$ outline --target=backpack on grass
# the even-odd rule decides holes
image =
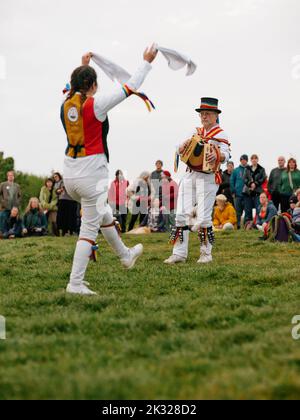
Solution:
[[[291,216],[287,213],[282,213],[284,214],[274,216],[270,221],[268,228],[266,232],[266,240],[274,242],[290,242],[294,241],[296,242],[300,242],[300,236],[296,234],[292,226],[291,220]]]

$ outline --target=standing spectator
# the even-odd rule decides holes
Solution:
[[[169,171],[163,171],[162,178],[162,200],[161,204],[162,206],[166,229],[169,231],[175,226],[175,221],[177,204],[178,192],[178,187],[177,183],[173,180]]]
[[[21,203],[21,190],[19,185],[14,182],[15,178],[14,170],[7,172],[7,181],[0,184],[0,231],[3,231],[3,223],[5,219],[9,216],[13,207],[19,208]]]
[[[268,179],[267,177],[262,185],[263,192],[265,192],[269,201],[273,200],[272,199],[272,196],[269,191],[268,188]]]
[[[132,215],[129,225],[128,231],[132,230],[139,216],[139,222],[141,225],[146,215],[147,217],[150,200],[151,191],[150,186],[150,173],[145,171],[141,173],[140,177],[127,189],[130,200],[129,204]]]
[[[263,190],[262,186],[267,177],[266,173],[264,168],[258,164],[259,158],[255,153],[251,158],[252,165],[247,167],[245,171],[244,178],[245,185],[243,191],[245,199],[245,225],[253,220],[253,209],[256,209],[256,215],[259,211],[260,205],[259,197]]]
[[[230,161],[228,161],[227,165],[227,169],[223,172],[222,173],[222,183],[219,188],[217,195],[225,195],[230,203],[234,204],[234,201],[233,196],[231,190],[231,185],[230,183],[231,177],[234,171],[234,162]]]
[[[122,171],[117,169],[115,176],[115,180],[111,184],[108,195],[108,201],[113,211],[114,217],[116,217],[121,227],[122,233],[126,233],[126,224],[128,211],[127,204],[127,187],[129,186],[129,182],[125,179]]]
[[[271,195],[273,203],[275,203],[274,204],[278,211],[281,200],[280,191],[280,187],[282,174],[286,169],[286,159],[282,156],[278,158],[278,167],[275,168],[271,171],[268,184],[268,190]]]
[[[163,162],[159,159],[156,163],[156,169],[155,171],[151,173],[150,179],[151,185],[151,195],[152,199],[157,198],[159,198],[161,203],[162,198],[161,179],[162,179],[163,169]]]
[[[245,154],[240,157],[240,166],[234,170],[232,175],[230,179],[230,183],[231,193],[233,194],[235,207],[237,214],[237,224],[239,230],[241,226],[241,220],[243,212],[245,209],[245,198],[243,193],[244,185],[245,185],[244,180],[245,171],[247,167],[248,163],[248,156]]]
[[[297,168],[297,162],[294,158],[290,158],[287,165],[287,170],[283,171],[282,174],[280,186],[281,202],[281,211],[286,212],[289,208],[289,199],[293,193],[295,193],[300,186],[300,172]]]
[[[3,222],[3,238],[6,239],[10,239],[21,238],[23,233],[23,224],[22,219],[19,214],[19,211],[17,207],[13,207],[10,212],[5,218]]]
[[[216,201],[217,205],[214,210],[214,215],[213,224],[215,230],[233,230],[237,228],[237,217],[236,212],[232,204],[227,201],[227,197],[221,194],[216,197]]]
[[[59,232],[57,228],[57,213],[58,207],[57,209],[58,199],[57,194],[54,187],[54,183],[52,179],[48,178],[45,182],[45,184],[42,188],[40,194],[40,200],[41,206],[47,218],[48,223],[50,223],[52,230],[52,234],[59,237]]]
[[[272,218],[277,215],[277,209],[271,200],[270,202],[267,195],[264,191],[260,196],[260,204],[256,219],[256,225],[257,229],[261,231],[265,231],[267,228]]]
[[[58,235],[60,230],[62,231],[62,236],[69,234],[72,236],[77,229],[77,202],[72,199],[68,194],[65,188],[62,176],[58,173],[54,173],[53,178],[55,183],[54,186],[58,199],[57,224]]]
[[[40,205],[38,198],[34,197],[30,199],[30,200],[26,209],[23,222],[24,224],[24,233],[28,236],[43,236],[47,234],[47,219]]]

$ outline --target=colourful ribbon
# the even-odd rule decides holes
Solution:
[[[155,111],[155,107],[151,100],[149,99],[147,95],[141,92],[138,92],[132,89],[125,84],[125,85],[122,86],[124,92],[127,97],[132,96],[130,95],[135,95],[141,98],[145,103],[149,112],[151,112],[153,108]]]

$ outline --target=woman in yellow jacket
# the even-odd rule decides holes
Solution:
[[[214,218],[213,222],[215,230],[232,230],[237,229],[237,215],[235,210],[231,203],[227,202],[226,196],[222,195],[218,195],[216,198],[217,205],[214,210]]]

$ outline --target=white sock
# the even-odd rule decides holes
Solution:
[[[70,278],[70,283],[75,286],[79,285],[83,282],[85,274],[89,261],[90,256],[92,251],[92,247],[91,244],[85,241],[79,240],[77,244],[74,256],[72,270]]]
[[[209,255],[211,255],[213,246],[208,242],[207,244],[203,245],[201,245],[200,250],[201,255],[211,256]]]
[[[119,235],[115,227],[111,226],[106,228],[101,228],[101,233],[102,231],[103,236],[107,242],[111,247],[114,250],[115,254],[121,258],[127,257],[129,250],[124,244]]]
[[[183,243],[181,243],[179,238],[174,246],[173,251],[173,255],[177,255],[181,257],[186,258],[188,257],[188,253],[189,235],[189,230],[184,230],[183,233]]]

